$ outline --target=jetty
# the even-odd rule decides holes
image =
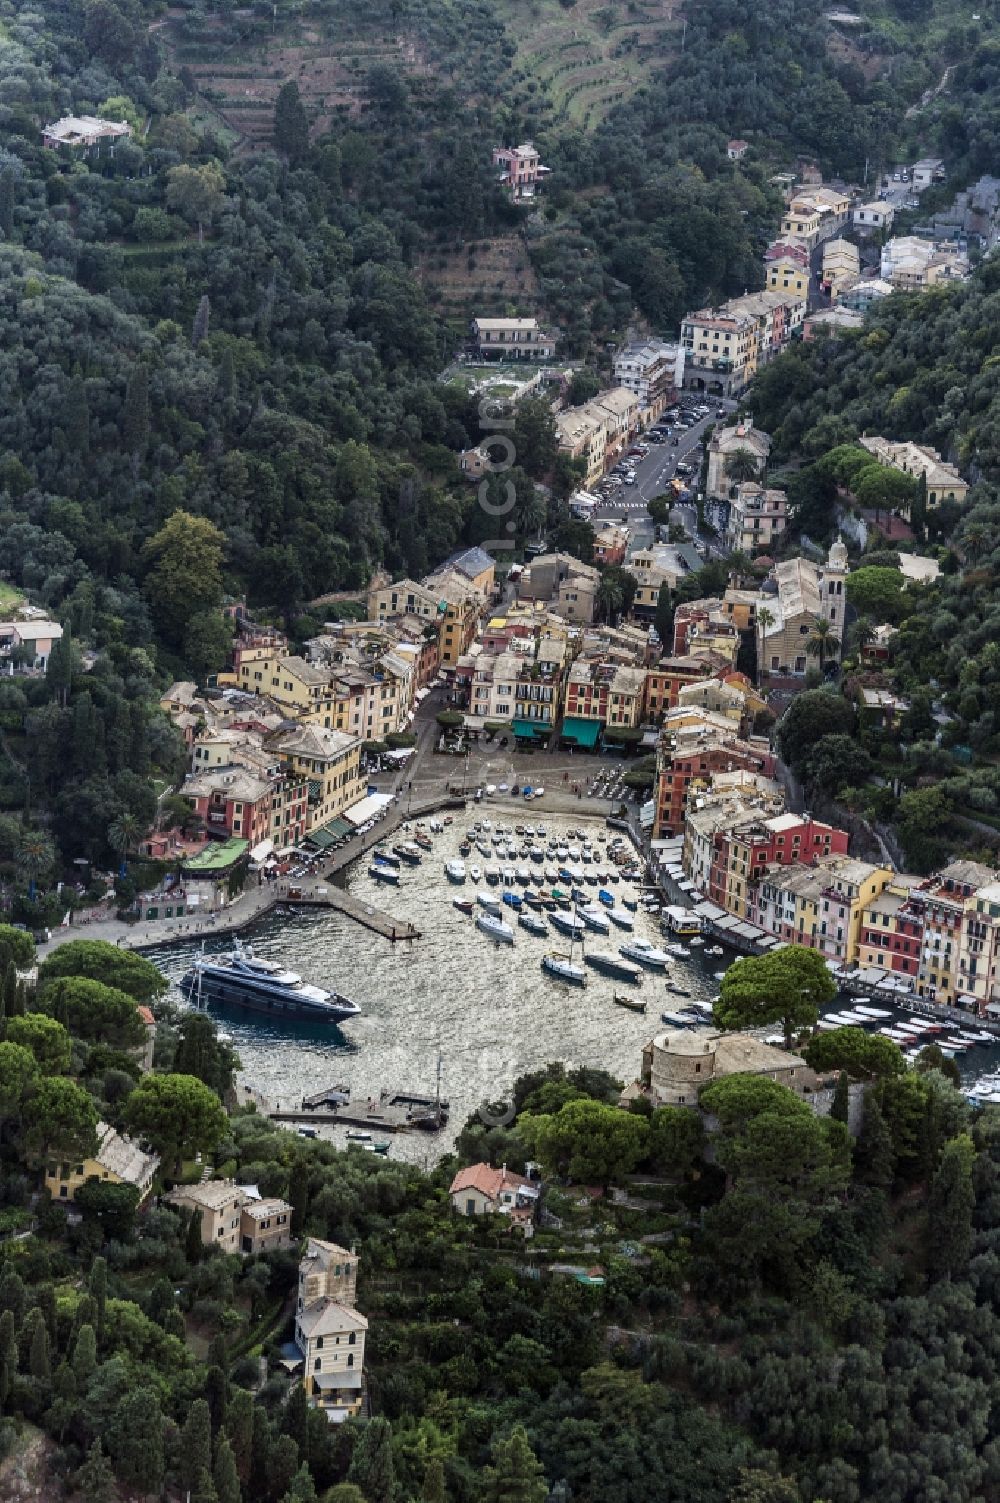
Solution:
[[[415,1131],[436,1132],[448,1123],[449,1103],[436,1097],[403,1091],[383,1091],[378,1099],[370,1098],[363,1102],[351,1102],[349,1086],[340,1084],[328,1087],[301,1098],[299,1103],[270,1100],[244,1082],[238,1089],[239,1105],[253,1105],[260,1114],[283,1123],[354,1127],[388,1133]]]

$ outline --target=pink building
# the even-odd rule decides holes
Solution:
[[[492,156],[493,164],[498,170],[500,185],[505,188],[516,202],[532,199],[543,178],[551,170],[540,163],[539,155],[532,142],[528,141],[514,148],[495,147]]]

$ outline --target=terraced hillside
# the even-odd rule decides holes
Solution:
[[[578,0],[569,9],[557,0],[498,0],[498,12],[506,22],[508,34],[517,42],[514,79],[536,80],[547,94],[557,119],[566,119],[583,128],[594,128],[612,106],[634,93],[652,71],[677,51],[681,29],[681,0],[629,0],[625,5],[604,0]]]
[[[442,316],[452,319],[457,336],[465,334],[467,320],[473,307],[480,314],[528,316],[542,314],[542,303],[538,280],[522,237],[514,234],[476,242],[458,249],[438,247],[417,258],[415,271]]]
[[[354,118],[365,108],[365,83],[371,69],[381,64],[412,79],[434,74],[472,96],[495,88],[504,75],[504,94],[511,104],[548,102],[553,120],[592,129],[612,106],[634,92],[654,68],[676,51],[680,24],[675,14],[682,0],[628,0],[627,4],[579,0],[569,9],[557,0],[498,0],[496,5],[454,7],[448,0],[407,11],[399,4],[352,7],[339,2],[324,9],[314,5],[307,17],[279,12],[273,23],[241,11],[225,16],[173,11],[157,25],[175,70],[183,69],[197,91],[200,110],[213,116],[244,152],[270,140],[276,96],[284,81],[296,80],[318,135],[338,116]]]

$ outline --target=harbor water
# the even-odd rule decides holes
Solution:
[[[405,944],[382,939],[343,914],[321,909],[273,911],[245,936],[257,954],[281,961],[310,981],[350,996],[363,1010],[341,1030],[302,1023],[278,1024],[236,1009],[212,1011],[238,1050],[246,1083],[276,1105],[297,1108],[303,1096],[340,1081],[349,1085],[355,1104],[388,1089],[434,1094],[439,1054],[442,1062],[442,1095],[450,1101],[450,1121],[440,1134],[396,1134],[389,1155],[427,1164],[449,1149],[466,1119],[484,1102],[502,1099],[518,1075],[556,1060],[607,1069],[626,1082],[639,1074],[642,1047],[659,1025],[662,1011],[685,1003],[667,991],[667,980],[690,991],[692,997],[709,998],[718,992],[717,972],[728,962],[692,948],[689,959],[672,958],[666,972],[646,971],[638,987],[587,968],[587,987],[573,986],[541,972],[545,951],[569,952],[569,939],[551,928],[546,939],[521,928],[509,907],[502,914],[515,930],[514,944],[499,945],[475,927],[475,920],[453,908],[453,899],[525,891],[468,880],[461,886],[449,882],[444,870],[478,817],[510,828],[542,822],[549,838],[580,846],[567,832],[584,829],[594,844],[596,867],[610,868],[600,841],[615,837],[603,821],[539,814],[512,799],[457,812],[416,866],[401,865],[398,887],[375,882],[364,859],[349,870],[345,884],[353,895],[417,927],[422,938]],[[188,968],[197,946],[164,946],[148,955],[175,984]],[[502,864],[531,870],[531,889],[552,889],[543,869],[563,864],[549,856],[540,866],[525,855]],[[587,933],[587,949],[615,954],[632,936],[612,926],[610,934]],[[635,937],[663,946],[658,920],[639,910],[633,916]],[[630,992],[648,1004],[644,1016],[614,1004],[614,992]],[[637,886],[623,881],[608,886],[617,907],[639,895]],[[465,866],[501,866],[495,855],[484,859],[474,846]],[[343,1145],[346,1128],[322,1126],[319,1135]],[[231,941],[221,936],[205,943],[208,950],[227,950]],[[413,836],[402,829],[386,843],[388,848]],[[587,899],[598,906],[598,887],[587,883]],[[522,849],[532,838],[513,836]]]
[[[354,1105],[396,1090],[433,1096],[441,1060],[441,1093],[450,1103],[450,1121],[438,1134],[400,1133],[391,1137],[390,1155],[428,1166],[450,1149],[461,1126],[485,1103],[503,1101],[517,1076],[553,1061],[604,1068],[627,1083],[639,1073],[643,1045],[662,1025],[660,1015],[718,995],[720,974],[737,955],[706,956],[709,941],[669,960],[665,973],[646,969],[638,986],[588,969],[585,988],[544,974],[540,963],[547,950],[567,954],[570,940],[550,926],[546,938],[518,927],[516,914],[502,905],[502,916],[514,929],[514,944],[498,944],[452,905],[456,897],[474,901],[479,890],[500,899],[504,891],[524,892],[524,886],[489,886],[484,878],[455,885],[444,874],[477,817],[508,828],[542,822],[548,840],[582,847],[574,832],[585,832],[595,851],[594,867],[610,868],[606,843],[616,835],[603,821],[536,813],[512,800],[471,807],[438,833],[418,866],[400,865],[398,886],[378,882],[370,876],[368,858],[349,867],[343,880],[354,897],[417,927],[422,937],[407,944],[385,940],[340,912],[323,909],[273,910],[244,936],[256,953],[281,962],[310,981],[345,994],[360,1005],[362,1014],[338,1028],[301,1022],[278,1024],[239,1009],[212,1010],[218,1023],[232,1038],[242,1063],[242,1081],[277,1107],[297,1110],[303,1097],[333,1084],[348,1085]],[[586,933],[586,949],[614,954],[633,936],[663,948],[671,939],[640,906],[631,936],[612,925],[609,934]],[[482,856],[474,845],[465,868],[509,866],[530,870],[530,889],[552,889],[544,870],[564,863],[548,855],[541,865],[524,855],[506,861]],[[199,947],[193,941],[147,952],[172,983],[172,1000],[183,1003],[176,985]],[[964,1085],[1000,1068],[1000,1046],[976,1046],[956,1057]],[[619,909],[640,894],[637,885],[622,880],[607,885]],[[630,993],[646,1002],[645,1015],[615,1005],[614,993]],[[346,1125],[316,1127],[318,1135],[346,1147]],[[228,951],[232,941],[222,936],[206,941],[206,950]],[[905,1005],[892,1007],[887,1024],[907,1018]],[[413,830],[399,830],[385,848],[412,838]],[[598,886],[586,883],[587,900],[598,907]],[[522,849],[538,840],[512,835]],[[844,996],[828,1011],[852,1005]],[[670,992],[671,985],[689,992],[688,998]]]

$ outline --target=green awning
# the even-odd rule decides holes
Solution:
[[[543,736],[549,734],[551,730],[551,723],[526,719],[513,719],[512,727],[515,737],[524,740],[534,739],[538,736]]]
[[[304,843],[324,851],[336,843],[336,839],[324,826],[311,831],[307,837]]]
[[[579,717],[568,716],[563,719],[561,734],[562,739],[571,740],[578,746],[590,749],[595,748],[601,729],[601,721]]]

